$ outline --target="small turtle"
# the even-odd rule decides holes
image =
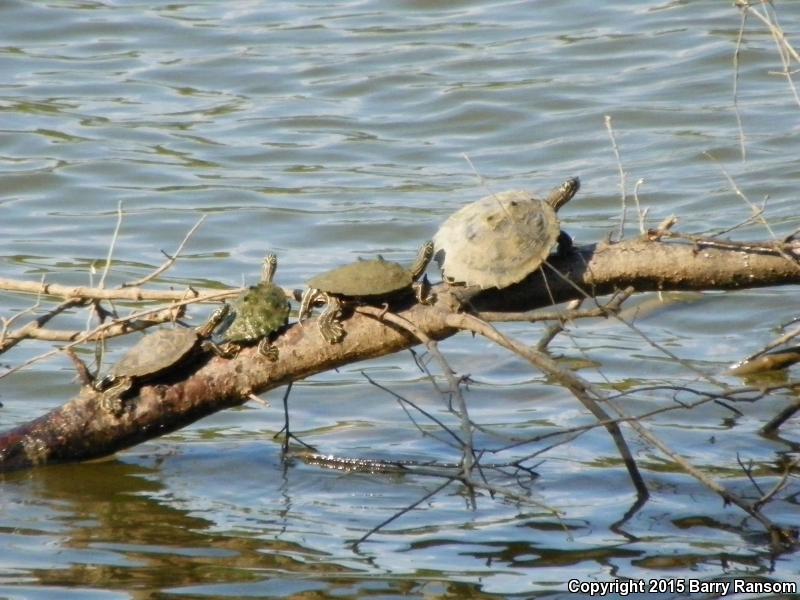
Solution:
[[[308,288],[303,294],[298,316],[299,320],[309,315],[314,304],[323,303],[327,305],[317,322],[320,333],[327,342],[332,344],[341,341],[345,334],[340,320],[343,304],[354,301],[372,304],[388,302],[414,290],[420,302],[426,302],[427,288],[425,279],[421,284],[413,285],[423,274],[433,255],[433,242],[428,242],[422,246],[414,263],[409,269],[399,264],[379,257],[373,260],[361,260],[326,272],[316,276],[308,282]]]
[[[103,409],[114,414],[120,414],[123,408],[122,397],[133,385],[156,377],[182,363],[204,347],[206,340],[229,312],[229,306],[224,304],[214,312],[208,322],[196,329],[161,329],[144,337],[125,354],[112,368],[111,373],[95,384],[95,390],[103,394],[100,401]]]
[[[258,352],[275,362],[278,358],[278,348],[270,344],[270,337],[288,323],[290,304],[282,289],[272,282],[277,266],[277,256],[271,253],[265,260],[261,282],[242,293],[233,303],[231,312],[222,324],[219,331],[223,341],[222,351],[228,355],[235,355],[243,344],[259,340]]]
[[[552,191],[544,201],[525,191],[509,191],[491,195],[465,206],[450,216],[434,236],[435,258],[447,282],[476,286],[503,288],[520,281],[540,267],[556,241],[562,254],[571,249],[572,239],[561,230],[556,211],[574,196],[580,187],[579,178],[571,178]]]

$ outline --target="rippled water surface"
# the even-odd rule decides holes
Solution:
[[[161,285],[219,288],[257,279],[265,251],[280,254],[279,282],[294,288],[322,269],[372,253],[407,262],[451,211],[492,191],[518,187],[544,191],[571,175],[581,175],[583,190],[560,214],[577,243],[594,243],[618,228],[621,209],[618,163],[603,118],[611,116],[631,204],[634,184],[651,226],[675,213],[682,231],[704,232],[732,227],[752,214],[727,177],[756,205],[765,201],[774,235],[786,236],[798,226],[796,200],[800,177],[800,113],[771,36],[756,19],[748,19],[741,47],[737,96],[747,157],[743,162],[733,96],[733,59],[742,16],[733,5],[715,0],[581,2],[448,0],[319,2],[8,2],[0,10],[0,277],[86,286],[99,280],[120,205],[124,214],[106,286],[142,277],[162,263],[202,215],[205,220]],[[715,580],[745,574],[795,581],[800,564],[791,553],[772,561],[760,529],[632,434],[628,436],[654,496],[629,522],[618,524],[636,497],[607,433],[595,429],[542,456],[528,505],[480,491],[475,498],[453,483],[359,544],[353,543],[399,510],[429,495],[442,482],[421,477],[339,472],[279,458],[280,392],[273,392],[270,409],[251,402],[103,461],[6,475],[0,485],[0,598],[476,597],[565,593],[567,580],[690,578]],[[304,440],[336,455],[459,460],[451,448],[420,433],[388,394],[366,383],[361,370],[445,419],[445,407],[405,353],[300,381],[291,396],[294,428]],[[728,293],[641,296],[627,316],[667,350],[712,373],[765,344],[796,311],[796,289],[789,287]],[[460,335],[441,344],[456,372],[473,377],[467,398],[473,419],[502,434],[530,435],[593,422],[580,403],[521,361],[483,340]],[[769,441],[754,432],[788,400],[778,395],[734,414],[716,405],[658,417],[649,423],[656,433],[735,491],[756,494],[734,459],[757,462],[768,489],[782,459],[797,456],[799,439],[792,429]],[[622,388],[642,382],[692,384],[698,377],[621,324],[589,321],[571,325],[552,350],[582,364],[585,378]],[[2,428],[29,420],[70,398],[77,389],[70,361],[60,356],[0,379]],[[800,45],[800,3],[783,1],[776,10],[789,39]],[[30,341],[0,356],[4,371],[53,347]],[[0,317],[11,318],[36,302],[29,296],[0,290]],[[797,496],[786,493],[769,508],[771,519],[797,523]],[[517,323],[502,330],[535,344],[541,329]],[[763,239],[771,236],[760,222],[734,231],[738,238]],[[83,328],[89,317],[80,311],[59,319],[57,328]],[[633,412],[645,412],[652,398],[640,393],[625,406]],[[494,485],[525,494],[516,481],[495,476]],[[476,443],[499,447],[496,437],[481,431]],[[639,231],[631,212],[626,233]]]

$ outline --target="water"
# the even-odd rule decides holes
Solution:
[[[742,46],[738,99],[748,158],[742,162],[733,101],[733,60],[740,18],[734,6],[717,2],[515,2],[367,1],[190,3],[5,2],[0,10],[0,262],[2,277],[83,285],[98,281],[120,203],[125,214],[107,284],[114,285],[143,276],[159,265],[203,214],[207,218],[162,284],[204,287],[236,286],[256,278],[266,251],[280,254],[279,282],[297,288],[318,270],[367,254],[407,261],[452,210],[491,191],[518,187],[545,190],[573,174],[581,175],[584,190],[561,214],[578,243],[595,242],[617,228],[620,213],[619,171],[603,118],[610,114],[629,186],[644,178],[639,194],[651,226],[676,213],[683,231],[709,231],[747,220],[751,208],[734,194],[723,167],[754,204],[769,198],[767,216],[778,237],[798,227],[793,194],[800,183],[798,111],[770,36],[752,19]],[[440,484],[425,478],[341,473],[293,462],[283,466],[273,434],[281,427],[280,395],[274,392],[270,410],[250,403],[100,462],[7,475],[0,491],[0,598],[158,598],[484,596],[564,592],[567,579],[690,577],[708,579],[747,572],[790,581],[799,565],[791,554],[772,563],[757,527],[629,435],[655,496],[622,530],[615,525],[635,499],[608,435],[594,430],[544,455],[533,490],[538,509],[479,493],[474,510],[463,490],[452,484],[357,547],[351,543]],[[361,370],[438,414],[443,408],[406,353],[319,376],[296,386],[291,408],[296,433],[323,450],[344,455],[454,460],[452,450],[417,431],[389,396],[365,383]],[[636,323],[671,351],[714,372],[773,338],[780,324],[795,316],[793,288],[701,295],[677,294],[662,305],[646,297]],[[540,433],[593,422],[577,402],[518,360],[482,340],[459,335],[441,345],[456,370],[474,378],[468,398],[474,419],[504,433]],[[776,397],[747,407],[739,419],[717,406],[660,416],[651,425],[658,434],[740,493],[755,494],[733,459],[737,454],[762,466],[762,476],[798,450],[791,427],[771,441],[754,433],[787,400]],[[602,367],[602,374],[621,387],[645,381],[694,383],[696,375],[668,361],[629,329],[603,321],[576,324],[553,350]],[[57,357],[0,381],[2,426],[25,422],[69,398],[76,389],[69,361]],[[800,11],[794,3],[779,3],[778,16],[790,40],[799,40]],[[0,291],[0,314],[7,319],[33,304],[29,296]],[[53,346],[26,342],[1,357],[2,366],[13,366]],[[797,521],[790,490],[768,512],[778,523]],[[534,343],[539,329],[515,324],[502,329]],[[58,328],[83,328],[88,316],[79,312],[58,320]],[[642,411],[662,396],[639,394],[625,407]],[[768,238],[758,223],[735,231],[738,238]],[[603,383],[597,370],[584,368],[582,375]],[[629,214],[627,235],[638,231]]]

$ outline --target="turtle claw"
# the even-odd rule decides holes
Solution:
[[[259,342],[257,348],[258,353],[263,356],[267,358],[271,362],[276,362],[279,357],[279,351],[277,346],[270,344],[268,338],[262,338]]]

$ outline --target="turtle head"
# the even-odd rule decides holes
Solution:
[[[580,188],[580,179],[577,177],[571,177],[559,186],[551,191],[547,196],[546,200],[553,208],[556,212],[565,204],[573,198]]]
[[[271,283],[277,268],[277,256],[273,253],[271,253],[266,256],[262,269],[262,282]]]
[[[424,273],[434,254],[434,243],[429,240],[421,247],[414,263],[410,269],[413,281],[416,281]]]
[[[113,375],[109,374],[94,382],[92,386],[95,391],[100,392],[104,392],[109,389],[114,385],[118,378]]]

